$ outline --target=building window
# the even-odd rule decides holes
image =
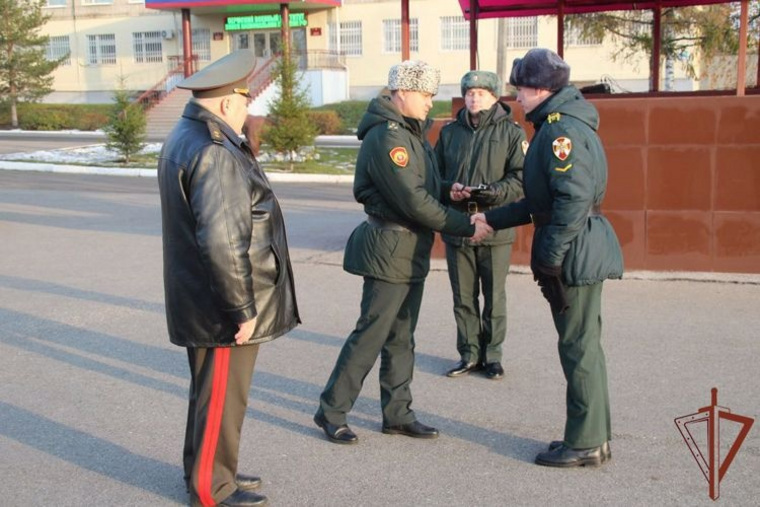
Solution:
[[[506,43],[508,48],[532,48],[538,45],[538,17],[524,17],[514,18],[507,19],[507,39]]]
[[[441,40],[441,49],[444,51],[469,50],[469,22],[461,16],[447,16],[440,18]]]
[[[401,52],[402,41],[401,40],[401,21],[398,19],[387,19],[383,21],[383,51],[386,53],[397,53]],[[410,52],[419,52],[418,25],[418,18],[410,19],[409,28]]]
[[[340,33],[340,51],[344,54],[350,56],[362,56],[362,21],[351,21],[349,22],[341,22],[339,31]],[[334,51],[338,50],[337,30],[334,23],[330,23],[329,27],[330,37],[330,49]]]
[[[113,3],[113,0],[81,0],[83,5],[87,6],[88,5],[109,5]]]
[[[211,61],[211,33],[209,28],[193,28],[191,33],[192,39],[192,54],[200,61]],[[182,29],[179,32],[180,41],[182,39],[183,35]]]
[[[602,39],[597,37],[591,36],[583,37],[581,28],[579,26],[569,25],[569,27],[566,23],[565,28],[564,38],[566,46],[587,46],[602,45]]]
[[[116,64],[116,53],[115,34],[97,34],[97,35],[87,35],[88,47],[88,64],[92,65],[103,64]]]
[[[134,62],[139,63],[162,62],[162,31],[152,31],[150,32],[133,32],[133,40]]]
[[[46,7],[65,7],[66,5],[66,0],[47,0],[45,5],[43,6]]]
[[[69,36],[50,36],[46,48],[46,59],[50,61],[56,61],[64,57],[65,58],[60,65],[71,65],[70,52],[70,45]]]
[[[197,28],[192,30],[192,53],[197,56],[199,61],[211,61],[211,50],[210,48],[211,36],[209,28]]]

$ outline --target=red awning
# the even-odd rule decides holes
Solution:
[[[726,0],[657,0],[637,1],[605,0],[566,0],[562,1],[532,0],[474,0],[478,19],[487,18],[512,17],[547,15],[558,15],[560,11],[560,4],[563,4],[562,13],[569,14],[621,10],[637,10],[652,9],[658,6],[662,8],[728,3]],[[470,7],[473,0],[459,0],[465,18],[470,20]]]

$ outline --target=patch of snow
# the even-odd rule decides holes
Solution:
[[[30,161],[55,163],[64,164],[77,164],[118,163],[122,156],[117,152],[106,149],[105,144],[97,144],[80,147],[66,148],[54,150],[43,150],[31,152],[19,153],[13,153],[0,155],[0,160]],[[161,150],[162,143],[147,143],[140,153],[145,154],[157,153]]]

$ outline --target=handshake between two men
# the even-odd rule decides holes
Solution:
[[[469,238],[472,243],[479,243],[486,237],[493,232],[493,228],[488,224],[483,213],[476,213],[471,215],[471,222],[475,227],[475,233]],[[450,195],[451,200],[457,202],[469,199],[474,195],[477,187],[469,187],[459,183],[454,183],[451,188]],[[485,193],[489,190],[487,189],[477,189]]]
[[[549,302],[553,312],[559,314],[564,314],[569,307],[562,279],[560,266],[546,266],[532,260],[531,267],[535,280],[538,284],[545,299]],[[470,215],[471,222],[476,228],[476,233],[470,238],[473,243],[479,242],[489,234],[493,232],[493,228],[488,224],[485,213],[480,212]],[[456,201],[468,199],[473,195],[475,188],[456,183],[451,188],[451,200]],[[488,186],[480,191],[484,193],[489,191]]]

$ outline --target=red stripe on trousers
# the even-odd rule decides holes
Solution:
[[[228,375],[230,348],[216,348],[212,351],[214,355],[213,366],[214,370],[211,394],[209,402],[202,446],[200,456],[200,463],[198,483],[198,496],[203,506],[210,507],[215,505],[211,490],[212,486],[214,459],[219,436],[224,407]]]

